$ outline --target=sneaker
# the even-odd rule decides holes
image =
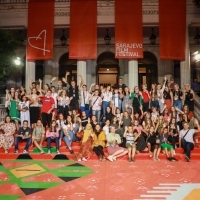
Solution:
[[[79,162],[81,162],[81,159],[76,160]]]
[[[107,157],[108,160],[112,162],[113,162],[113,155],[112,157],[111,155]]]
[[[128,158],[128,161],[131,162],[133,160],[130,158]]]
[[[131,162],[134,162],[135,160],[133,156],[131,159]]]
[[[24,154],[28,154],[28,151],[26,150],[23,151]]]
[[[51,152],[49,148],[48,153],[49,155]]]
[[[71,148],[70,153],[70,154],[74,154],[74,152]]]
[[[18,154],[18,150],[16,150],[15,149],[14,154]]]
[[[185,156],[186,161],[189,162],[190,162],[190,158],[187,156]]]
[[[170,161],[171,163],[172,159],[171,157],[166,158],[169,160],[167,161]]]
[[[116,157],[114,155],[113,157],[113,161],[116,161]]]
[[[88,160],[84,157],[83,156],[82,161],[86,161],[85,162]]]
[[[60,154],[59,150],[57,150],[57,154]]]
[[[45,152],[43,150],[39,153],[44,154],[45,154]]]
[[[172,161],[177,161],[179,160],[174,157],[172,157]]]

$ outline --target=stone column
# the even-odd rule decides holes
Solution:
[[[138,86],[138,61],[136,60],[129,60],[128,63],[128,80],[129,78],[128,85],[129,87],[134,88],[136,86]]]
[[[180,64],[181,81],[181,86],[179,86],[183,89],[184,84],[189,84],[190,86],[191,82],[191,78],[190,63],[190,56],[189,41],[188,26],[186,28],[186,48],[185,57],[185,61],[181,61]]]
[[[50,84],[51,80],[53,76],[52,77],[53,73],[52,75],[53,71],[52,66],[52,61],[47,61],[49,60],[45,61],[44,62],[44,71],[43,84]],[[53,85],[57,86],[57,80],[56,80]],[[54,76],[57,77],[57,76],[58,75]]]
[[[77,84],[79,84],[79,79],[78,75],[82,75],[84,82],[85,85],[87,81],[86,80],[86,61],[78,60],[77,63]]]
[[[34,61],[30,61],[26,60],[26,64],[25,75],[26,73],[25,82],[25,87],[28,93],[29,91],[30,93],[30,86],[29,88],[30,84],[30,81],[35,81],[35,63]]]

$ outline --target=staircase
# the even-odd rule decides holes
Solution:
[[[19,152],[18,154],[14,154],[14,146],[11,147],[8,154],[5,154],[3,148],[0,149],[0,160],[5,159],[17,159],[18,155],[23,152],[25,146],[25,142],[19,143]],[[32,147],[34,148],[29,148],[29,155],[33,158],[31,159],[39,160],[43,159],[46,160],[51,160],[55,157],[56,153],[46,154],[42,154],[42,156],[36,147]],[[75,155],[71,154],[70,154],[69,150],[66,146],[64,142],[62,142],[59,151],[60,149],[61,154],[63,154],[67,156],[69,160],[70,159],[75,160],[76,159]],[[135,158],[135,159],[137,163],[137,160],[151,160],[151,159],[148,152],[140,152],[142,153],[136,155]],[[192,150],[191,157],[191,161],[194,160],[200,160],[200,148],[194,148],[194,150]],[[176,148],[175,150],[176,154],[175,157],[179,160],[185,160],[185,156],[183,153],[183,149],[181,148]],[[72,144],[72,148],[75,153],[78,153],[81,144],[77,142],[73,142]],[[166,155],[162,153],[161,153],[159,157],[162,160],[166,160]],[[89,160],[96,160],[98,159],[96,155],[94,153]],[[127,160],[128,158],[128,156],[126,155],[117,159],[120,160]],[[43,147],[45,147],[47,146],[47,142],[45,140],[43,143]],[[105,147],[104,150],[106,156],[108,155],[107,150]],[[55,143],[52,143],[52,147],[55,151]],[[200,141],[200,133],[198,133],[199,135],[199,143]],[[46,150],[46,148],[43,149]]]

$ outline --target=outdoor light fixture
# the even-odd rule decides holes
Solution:
[[[199,53],[195,55],[196,62],[199,62],[200,60],[200,53]]]
[[[21,63],[21,61],[19,57],[17,57],[14,61],[17,66],[19,66]]]
[[[62,46],[66,46],[67,42],[67,39],[64,34],[65,30],[63,28],[63,34],[60,39],[61,41]]]
[[[104,38],[105,43],[106,45],[110,45],[111,38],[108,34],[108,29],[106,29],[107,33],[107,34]]]
[[[196,28],[196,36],[194,38],[195,43],[199,45],[200,43],[200,37],[199,30],[200,29]]]
[[[155,45],[156,41],[156,38],[158,38],[154,35],[153,30],[154,32],[154,28],[152,28],[152,34],[149,39],[152,45]]]

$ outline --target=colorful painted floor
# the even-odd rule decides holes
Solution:
[[[160,162],[154,162],[150,160],[138,160],[134,163],[129,163],[125,160],[120,160],[112,163],[108,161],[104,162],[100,162],[96,160],[78,163],[72,160],[44,160],[22,159],[18,159],[14,160],[0,160],[0,200],[86,200],[148,200],[152,199],[159,200],[200,200],[200,161],[194,160],[189,163],[183,161],[175,162],[170,162],[162,159]]]

